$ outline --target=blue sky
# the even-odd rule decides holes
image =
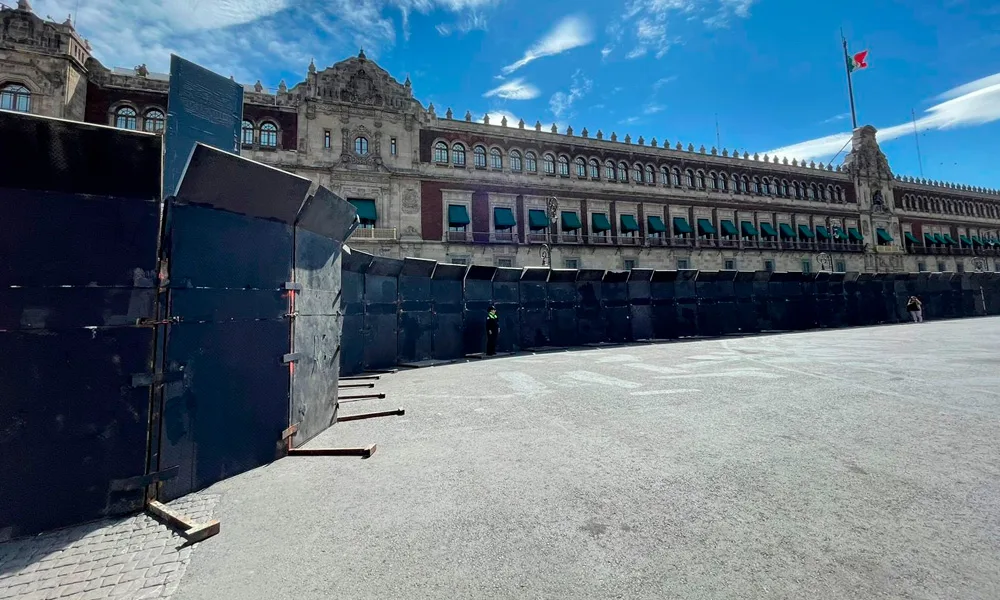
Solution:
[[[850,123],[840,32],[842,27],[853,51],[870,50],[868,69],[854,74],[859,123],[875,125],[895,172],[920,176],[910,109],[916,113],[925,178],[1000,188],[999,154],[991,142],[1000,136],[1000,7],[995,0],[883,0],[824,3],[781,0],[581,0],[571,3],[510,0],[34,0],[35,12],[63,17],[80,5],[76,23],[107,67],[147,63],[152,70],[165,70],[171,51],[250,84],[259,79],[271,89],[283,78],[291,85],[303,78],[310,57],[322,68],[358,52],[359,47],[400,80],[410,75],[417,98],[461,115],[470,109],[478,120],[486,112],[566,127],[656,139],[710,147],[716,144],[716,115],[722,147],[762,153],[777,150],[780,156],[829,160],[842,145]]]

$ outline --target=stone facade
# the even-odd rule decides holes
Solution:
[[[870,126],[857,129],[843,166],[825,165],[673,142],[569,129],[500,121],[423,106],[414,96],[409,78],[401,83],[361,53],[323,70],[310,63],[305,80],[289,88],[283,80],[273,94],[260,83],[245,86],[243,155],[310,178],[350,200],[373,202],[378,216],[353,235],[351,245],[378,255],[521,267],[544,264],[590,268],[682,268],[798,271],[807,269],[888,272],[927,270],[1000,270],[1000,246],[986,241],[1000,238],[1000,196],[997,191],[894,176]],[[24,86],[30,94],[30,113],[160,132],[167,105],[168,77],[145,69],[107,69],[96,60],[69,20],[61,24],[41,20],[24,0],[15,8],[0,9],[0,86]],[[498,228],[497,215],[514,215],[514,227]],[[764,229],[776,231],[776,238],[764,238]]]

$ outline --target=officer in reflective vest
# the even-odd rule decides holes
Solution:
[[[495,306],[490,306],[488,310],[486,326],[487,334],[487,348],[486,353],[488,356],[492,356],[496,354],[496,346],[499,329],[498,315]]]

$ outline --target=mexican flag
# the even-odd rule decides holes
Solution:
[[[857,70],[865,69],[868,67],[867,58],[869,51],[864,49],[863,51],[857,53],[852,56],[847,56],[847,64],[848,72],[851,73]]]

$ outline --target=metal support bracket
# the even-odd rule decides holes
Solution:
[[[301,283],[297,282],[285,282],[284,287],[285,290],[302,291],[303,287]]]
[[[282,356],[282,363],[286,364],[298,361],[305,356],[301,353],[289,353]]]
[[[153,484],[171,479],[177,476],[179,472],[179,466],[173,466],[173,467],[152,473],[132,477],[123,479],[112,480],[108,488],[112,491],[129,491],[143,488]]]
[[[144,387],[150,387],[150,386],[183,381],[184,375],[182,372],[170,372],[166,373],[158,373],[155,376],[147,373],[133,374],[131,380],[131,387],[135,388]]]

